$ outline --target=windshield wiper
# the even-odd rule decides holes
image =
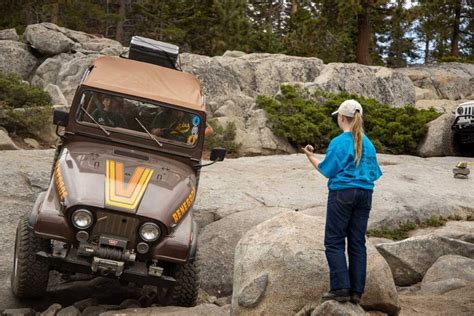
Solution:
[[[108,131],[99,123],[89,114],[85,108],[81,105],[80,109],[97,125],[107,136],[110,136],[110,132]]]
[[[161,148],[164,145],[159,141],[158,141],[154,135],[152,135],[140,121],[136,116],[135,119],[139,124],[143,130],[147,133],[149,137],[155,141]]]

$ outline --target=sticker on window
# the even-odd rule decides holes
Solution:
[[[198,126],[199,125],[201,121],[200,117],[196,115],[197,116],[194,116],[193,120],[193,124],[194,126]]]
[[[198,137],[196,136],[198,135],[190,135],[187,140],[187,144],[192,145],[194,145],[196,142]]]

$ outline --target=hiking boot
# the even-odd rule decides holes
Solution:
[[[323,302],[324,301],[335,300],[339,302],[348,302],[351,298],[349,289],[341,289],[337,290],[332,290],[328,292],[323,294],[321,298]]]
[[[353,292],[350,297],[350,301],[355,304],[360,304],[361,298],[361,294]]]

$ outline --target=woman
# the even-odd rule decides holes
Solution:
[[[106,95],[101,98],[102,105],[102,109],[97,108],[92,114],[92,116],[99,124],[108,126],[115,127],[127,128],[127,124],[125,120],[120,113],[122,106],[121,102],[116,98]]]
[[[323,175],[328,178],[328,185],[329,191],[324,243],[326,256],[330,271],[330,291],[322,296],[323,300],[351,301],[358,304],[364,291],[366,276],[366,255],[365,237],[369,215],[371,208],[374,183],[382,174],[377,161],[375,148],[368,137],[364,135],[362,118],[363,110],[361,105],[355,100],[345,100],[333,115],[337,114],[337,122],[343,133],[333,139],[330,143],[323,161],[319,162],[312,153],[313,147],[308,144],[303,150],[314,167]],[[347,267],[345,252],[345,241],[346,237],[348,242],[349,267]]]

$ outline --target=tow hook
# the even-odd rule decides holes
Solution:
[[[103,276],[105,276],[114,275],[118,277],[123,273],[124,267],[124,262],[117,261],[113,260],[99,258],[97,257],[93,257],[92,264],[91,268],[93,272],[98,272]]]
[[[154,263],[149,266],[148,273],[150,276],[161,277],[163,273],[164,270],[165,269],[157,265],[157,261],[155,260],[152,262]]]

